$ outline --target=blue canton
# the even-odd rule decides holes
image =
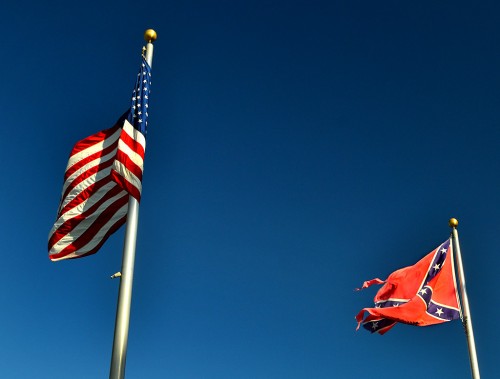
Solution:
[[[128,120],[134,128],[138,130],[145,136],[147,131],[148,103],[151,84],[151,69],[143,57],[142,62],[141,69],[137,76],[137,79],[135,87],[133,91],[131,107],[127,117]]]

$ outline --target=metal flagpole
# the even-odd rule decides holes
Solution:
[[[461,294],[461,310],[462,320],[467,338],[471,370],[473,379],[480,379],[480,376],[477,358],[473,331],[466,288],[465,278],[462,261],[460,248],[457,229],[458,224],[458,220],[452,217],[449,221],[449,225],[452,229],[453,246],[456,253],[456,260],[458,271]]]
[[[122,264],[121,276],[114,274],[120,278],[120,285],[118,299],[115,327],[110,373],[110,379],[123,379],[125,375],[125,368],[129,325],[133,278],[136,242],[139,211],[139,203],[133,196],[129,196],[129,201]],[[156,32],[149,28],[144,35],[145,40],[147,41],[145,58],[150,67],[152,66],[153,50],[153,46],[152,42],[157,38]]]

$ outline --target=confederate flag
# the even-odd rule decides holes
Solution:
[[[450,238],[414,265],[400,269],[394,272],[384,281],[377,278],[363,283],[362,289],[372,285],[385,283],[374,298],[375,308],[363,308],[356,317],[359,327],[362,322],[363,327],[373,333],[384,334],[398,322],[420,326],[424,326],[441,323],[460,318],[460,311],[454,269],[451,239]],[[363,319],[365,311],[369,314]]]

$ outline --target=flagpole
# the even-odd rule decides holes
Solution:
[[[467,338],[471,371],[473,379],[480,379],[480,376],[477,358],[475,343],[469,307],[468,297],[467,296],[465,279],[460,248],[457,228],[458,224],[458,220],[452,217],[449,221],[449,225],[452,229],[452,235],[453,243],[456,254],[456,260],[458,271],[461,294],[461,310],[462,320]]]
[[[129,326],[134,267],[136,242],[139,212],[139,203],[133,196],[129,196],[129,201],[126,226],[122,265],[115,326],[114,337],[110,370],[110,379],[123,379],[125,375],[125,368]],[[145,58],[150,67],[152,66],[153,50],[153,46],[152,42],[158,38],[156,32],[151,29],[147,29],[144,35],[145,40],[147,41]]]

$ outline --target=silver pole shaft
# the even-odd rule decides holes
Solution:
[[[139,205],[137,201],[134,197],[130,196],[129,201],[123,257],[117,308],[113,346],[110,373],[110,379],[123,379],[125,375],[125,369],[129,326],[134,267],[137,230],[139,211]]]
[[[479,367],[478,364],[476,350],[471,318],[470,314],[469,305],[466,289],[466,285],[459,242],[458,235],[458,231],[454,225],[452,228],[452,234],[454,246],[460,285],[463,323],[467,339],[468,344],[470,364],[472,376],[473,379],[480,379]]]
[[[136,242],[139,214],[139,202],[133,197],[129,195],[129,201],[123,255],[122,266],[118,299],[112,355],[110,370],[110,379],[123,379],[125,376],[125,369],[129,326],[133,280]],[[146,47],[146,62],[152,67],[153,45],[150,41]]]

